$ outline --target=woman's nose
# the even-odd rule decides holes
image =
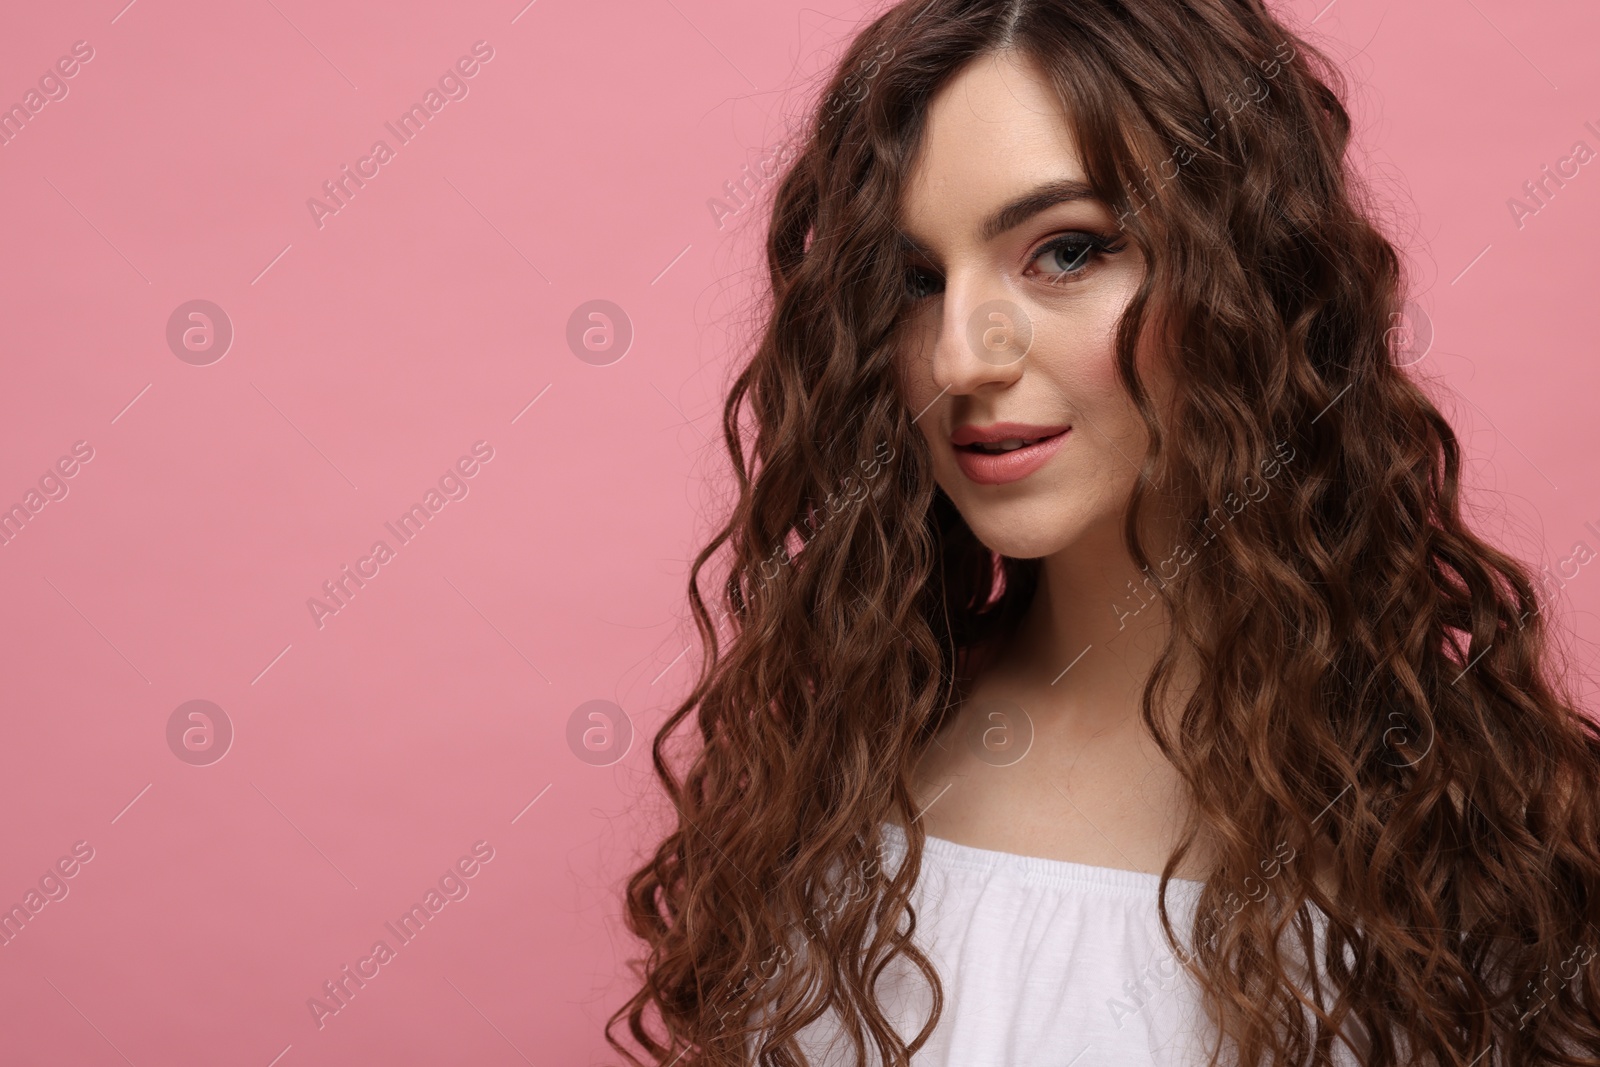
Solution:
[[[1024,360],[1033,341],[1032,321],[1019,303],[992,290],[969,290],[954,299],[948,289],[939,336],[934,351],[934,376],[937,384],[953,393],[970,393],[990,384],[1006,385],[1021,376]]]

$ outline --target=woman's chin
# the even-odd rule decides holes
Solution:
[[[1003,556],[1020,559],[1043,558],[1054,554],[1071,545],[1081,532],[1076,525],[1053,509],[1007,507],[988,509],[981,515],[963,515],[975,536],[988,548]]]

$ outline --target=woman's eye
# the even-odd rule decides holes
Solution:
[[[1041,249],[1032,262],[1040,267],[1039,273],[1046,275],[1053,281],[1084,273],[1102,255],[1120,250],[1121,245],[1113,245],[1110,240],[1096,235],[1072,234],[1054,240]]]
[[[1123,250],[1124,244],[1114,236],[1080,232],[1063,235],[1052,240],[1040,249],[1030,262],[1030,274],[1043,275],[1048,284],[1067,284],[1091,270],[1100,257]],[[936,272],[923,266],[907,266],[905,273],[905,293],[908,300],[914,302],[943,291],[943,278]]]
[[[935,273],[922,268],[912,267],[907,269],[905,276],[905,287],[908,300],[919,300],[940,290],[942,286],[942,281]]]

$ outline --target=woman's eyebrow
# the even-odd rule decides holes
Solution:
[[[1074,179],[1061,179],[1040,185],[1002,207],[986,219],[981,228],[982,239],[987,242],[1023,223],[1033,216],[1057,204],[1080,200],[1098,200],[1093,190],[1087,183]]]
[[[1039,213],[1061,203],[1084,200],[1102,203],[1088,183],[1075,179],[1058,179],[1038,186],[995,211],[982,224],[980,232],[982,241],[990,241]],[[933,259],[931,251],[901,230],[898,234],[902,251]]]

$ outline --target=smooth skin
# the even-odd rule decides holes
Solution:
[[[1158,874],[1177,840],[1188,804],[1181,780],[1139,721],[1139,695],[1166,634],[1160,602],[1139,609],[1126,584],[1144,579],[1122,543],[1121,518],[1148,443],[1144,427],[1115,370],[1115,329],[1146,268],[1138,247],[1120,233],[1110,207],[1068,184],[1088,182],[1061,103],[1044,75],[1011,52],[979,57],[944,87],[931,104],[926,134],[902,200],[902,231],[914,249],[908,289],[914,302],[899,353],[905,396],[930,449],[936,479],[982,542],[1005,556],[1043,559],[1042,584],[1015,640],[975,679],[967,699],[917,769],[914,784],[926,833],[969,846]],[[968,480],[957,464],[950,434],[960,425],[998,422],[1072,426],[1064,443],[1042,468],[1016,482],[988,486]],[[985,357],[969,343],[969,321],[980,304],[1009,300],[1031,323],[1034,338],[1025,356],[1008,362]],[[1013,702],[1032,720],[1033,744],[1017,762],[999,767],[970,742],[975,721],[995,699]],[[1157,345],[1146,340],[1139,351],[1140,375],[1161,409],[1173,394]],[[1144,538],[1152,558],[1165,558],[1177,528],[1152,519]],[[1210,864],[1202,841],[1175,875],[1202,881]],[[1000,211],[1041,192],[1038,200],[1001,218]]]

